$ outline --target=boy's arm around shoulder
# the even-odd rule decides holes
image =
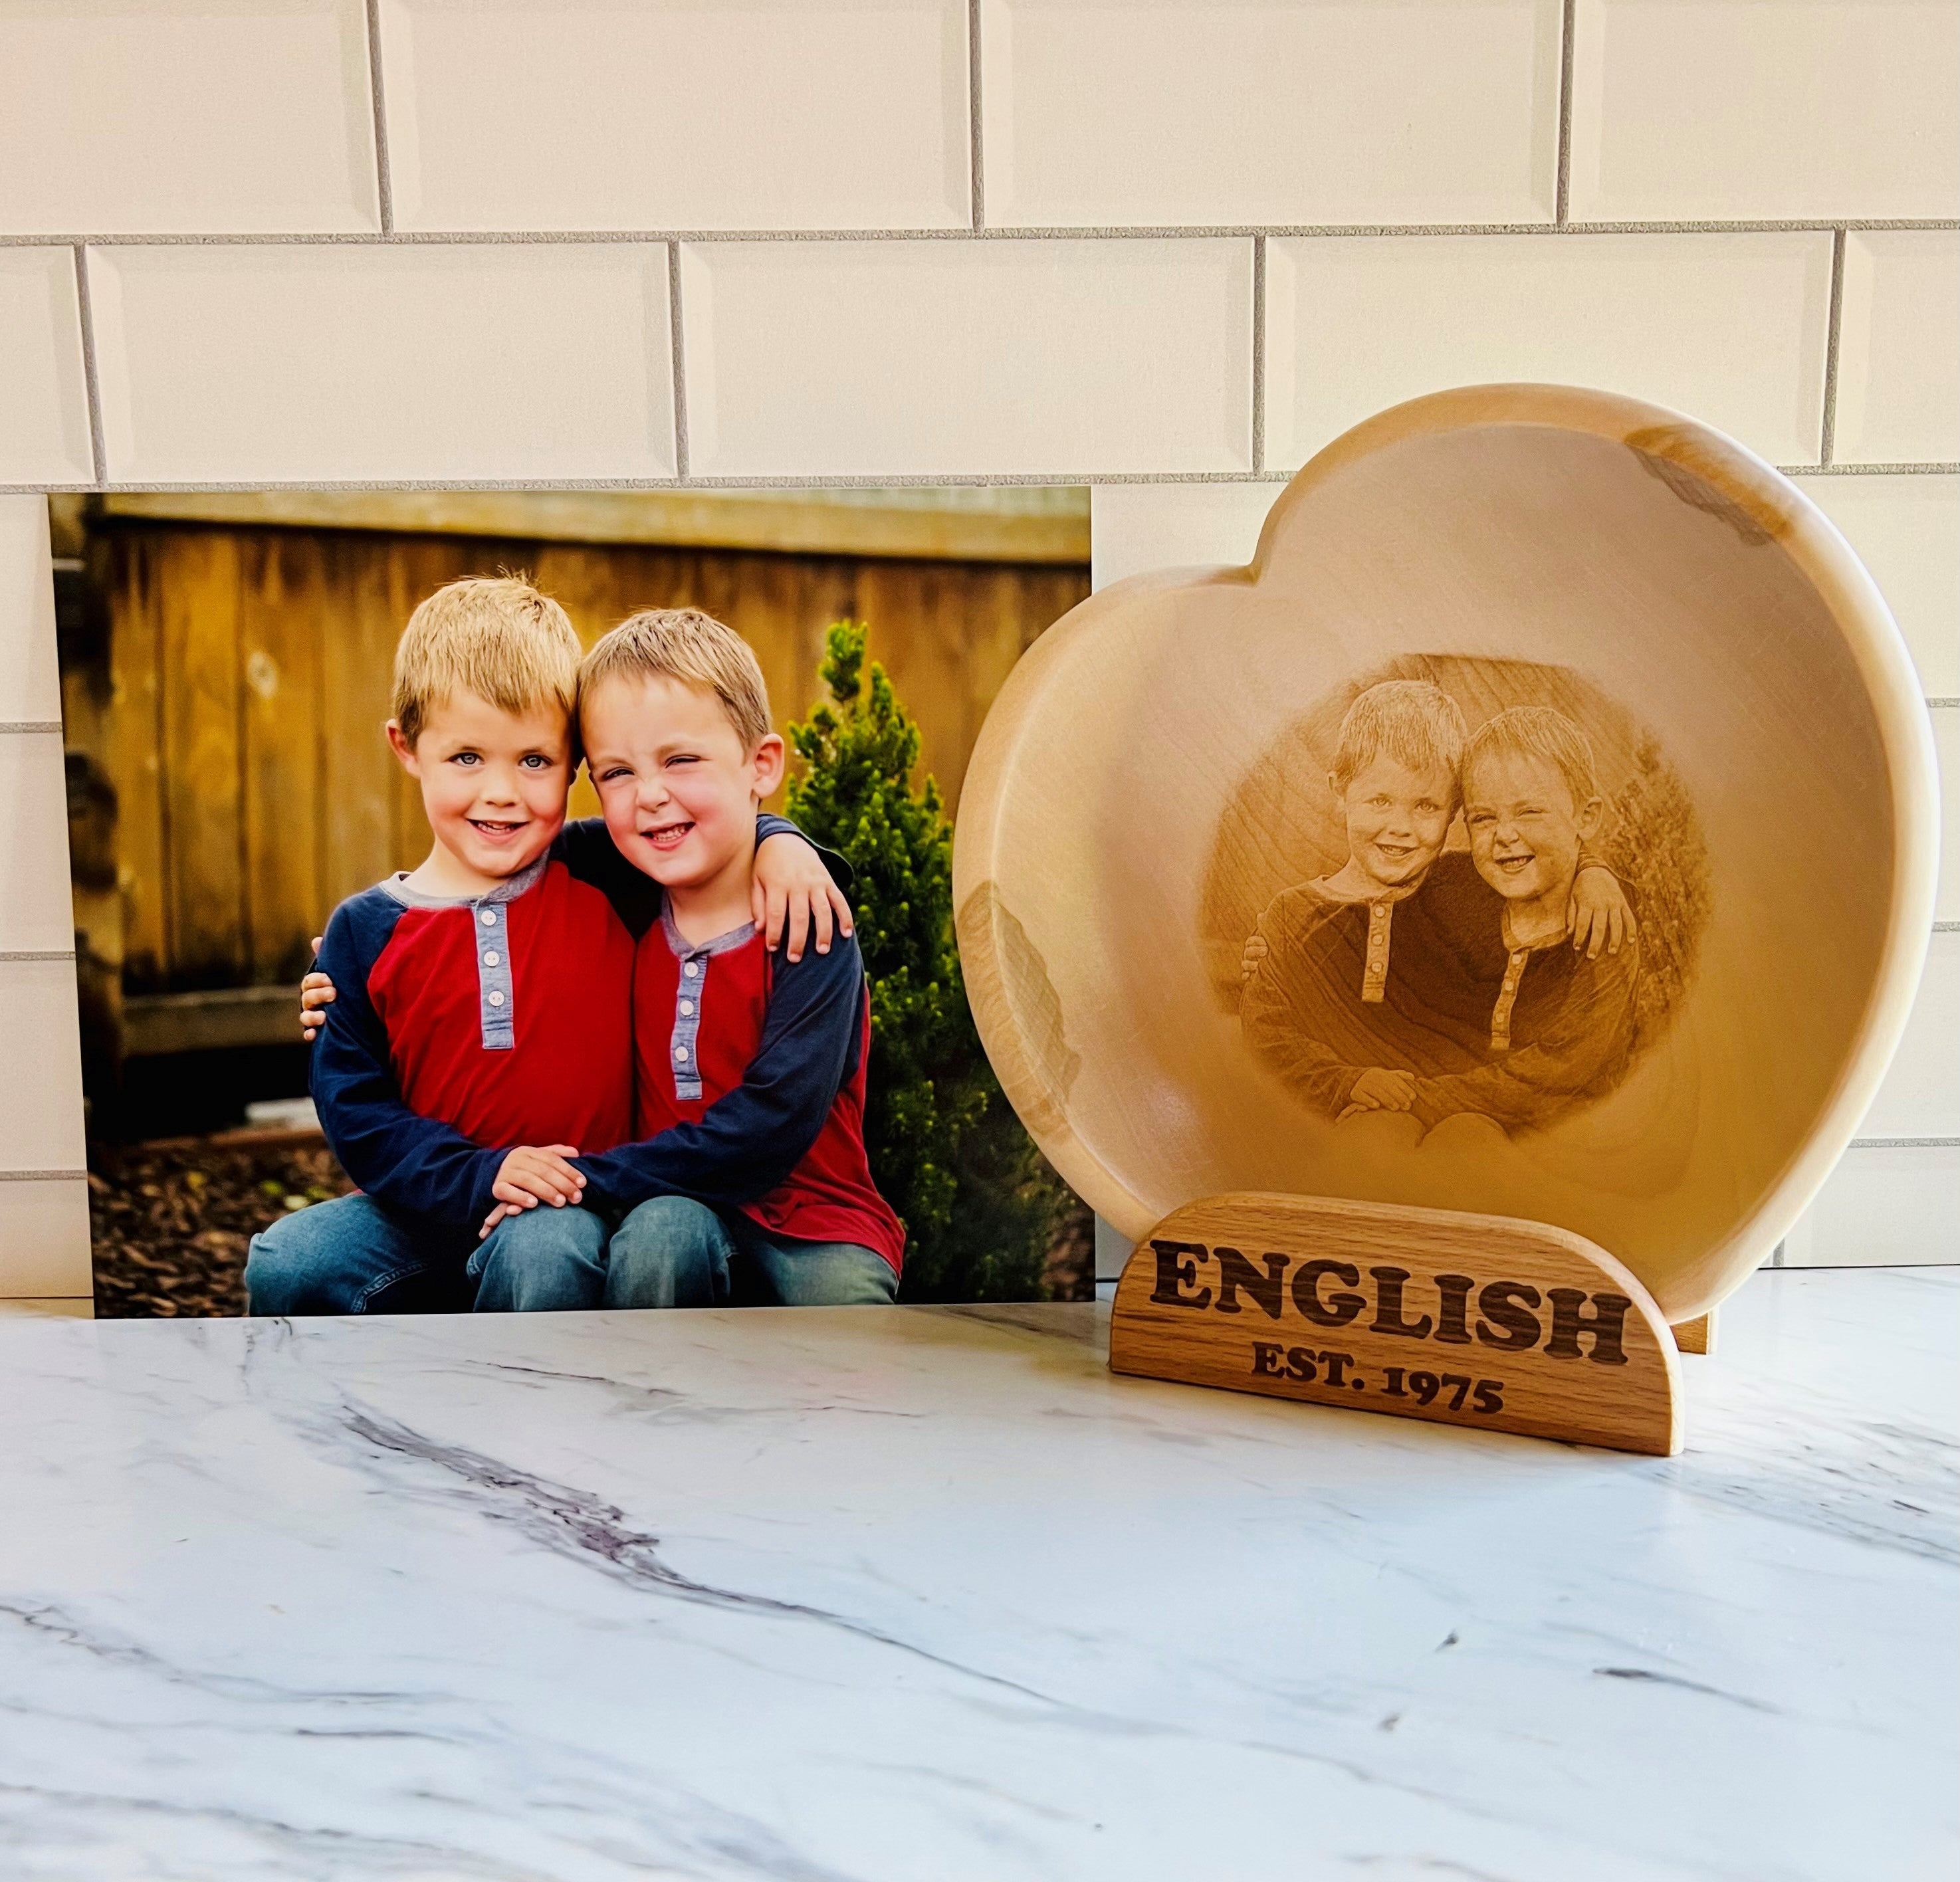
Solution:
[[[784,892],[781,869],[759,869],[754,916],[772,946],[787,933],[791,958],[800,957],[807,935],[813,932],[819,948],[828,949],[834,927],[848,936],[853,924],[847,896],[855,873],[845,857],[819,844],[792,821],[765,812],[756,817],[756,844],[759,864],[765,845],[777,837],[792,837],[822,865]],[[663,892],[621,854],[601,818],[587,818],[566,824],[554,843],[552,853],[574,878],[600,889],[636,940],[660,917]],[[791,869],[791,878],[806,873]]]
[[[392,931],[394,914],[383,904],[360,895],[341,905],[329,923],[317,965],[334,982],[337,998],[323,1010],[324,1025],[311,1050],[308,1083],[329,1144],[347,1173],[364,1192],[393,1206],[454,1226],[474,1226],[495,1204],[492,1193],[501,1153],[482,1149],[447,1125],[416,1114],[406,1105],[393,1071],[387,1032],[369,997],[368,978]]]
[[[624,1210],[660,1194],[683,1195],[714,1206],[735,1206],[755,1201],[781,1185],[807,1153],[821,1132],[839,1092],[855,1070],[864,1036],[865,978],[857,942],[842,936],[827,954],[809,951],[797,961],[777,955],[762,1038],[740,1085],[711,1105],[701,1121],[673,1127],[654,1138],[575,1160],[587,1180],[587,1199]]]

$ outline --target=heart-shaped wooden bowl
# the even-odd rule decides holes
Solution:
[[[1583,1234],[1624,1260],[1675,1322],[1701,1314],[1739,1283],[1790,1226],[1851,1137],[1897,1042],[1922,963],[1933,905],[1938,801],[1927,720],[1908,656],[1875,585],[1832,526],[1787,481],[1726,437],[1670,412],[1589,389],[1503,385],[1438,393],[1380,414],[1325,449],[1278,496],[1250,567],[1140,576],[1097,593],[1047,632],[1014,670],[986,723],[965,782],[954,854],[959,943],[982,1038],[1017,1110],[1063,1175],[1118,1230],[1133,1238],[1194,1198],[1230,1191],[1286,1191],[1525,1216]],[[1460,766],[1484,854],[1459,811],[1439,853],[1394,825],[1418,813],[1378,781],[1433,774],[1449,720],[1452,703],[1470,745]],[[1542,930],[1567,878],[1631,906],[1638,939],[1594,960]]]

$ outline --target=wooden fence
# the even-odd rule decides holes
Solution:
[[[112,803],[119,933],[88,936],[85,949],[137,996],[290,984],[305,967],[309,939],[338,900],[425,854],[428,838],[414,785],[390,756],[383,739],[393,644],[411,609],[437,586],[462,575],[520,570],[561,602],[587,642],[637,607],[695,604],[730,622],[757,650],[780,728],[813,701],[825,628],[847,615],[870,623],[872,650],[921,725],[924,768],[955,801],[975,738],[994,694],[1023,650],[1088,590],[1086,567],[927,561],[375,531],[166,523],[110,516],[96,520],[88,547],[90,582],[103,627],[64,675],[72,788]],[[597,808],[581,777],[574,812]]]

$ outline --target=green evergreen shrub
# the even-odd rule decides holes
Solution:
[[[788,813],[813,838],[845,855],[855,872],[856,930],[870,983],[873,1023],[864,1133],[873,1178],[905,1222],[909,1238],[901,1293],[913,1300],[998,1301],[1042,1299],[1048,1248],[1072,1197],[1032,1144],[1004,1097],[980,1044],[967,1003],[954,939],[951,873],[952,827],[934,780],[912,786],[921,736],[876,663],[864,680],[867,625],[845,621],[829,628],[820,675],[830,696],[788,734],[807,768],[788,785]]]

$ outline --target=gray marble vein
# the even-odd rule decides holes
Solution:
[[[1960,1746],[1960,1274],[1920,1271],[1764,1273],[1726,1308],[1718,1357],[1687,1362],[1689,1446],[1677,1459],[1643,1459],[1111,1377],[1102,1364],[1106,1309],[1062,1307],[272,1323],[0,1323],[0,1877],[603,1882],[638,1877],[942,1882],[962,1878],[1486,1877],[1505,1882],[1947,1877],[1960,1855],[1953,1774]]]

